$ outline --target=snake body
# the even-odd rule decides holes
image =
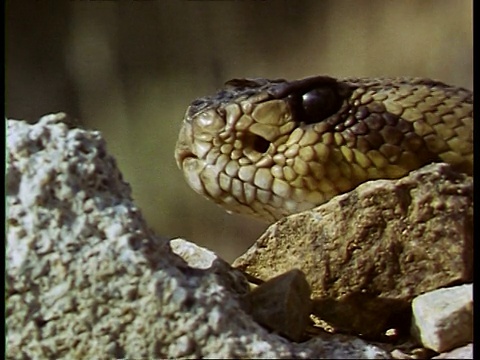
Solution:
[[[414,78],[358,78],[336,79],[324,75],[294,81],[257,79],[233,79],[214,95],[196,99],[187,109],[175,150],[176,160],[188,183],[196,192],[214,201],[229,211],[245,214],[271,222],[290,214],[314,207],[369,180],[399,178],[411,171],[432,162],[448,162],[461,172],[473,174],[473,91],[428,79]]]

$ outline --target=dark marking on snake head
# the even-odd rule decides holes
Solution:
[[[339,84],[336,79],[326,76],[317,76],[293,81],[285,81],[272,84],[268,90],[269,94],[270,94],[275,98],[285,98],[292,94],[301,95],[318,88],[333,87]]]
[[[369,131],[369,129],[365,122],[358,122],[351,127],[351,131],[356,135],[364,135],[368,133]]]
[[[239,79],[232,79],[225,82],[225,84],[226,88],[230,88],[238,90],[243,89],[250,88],[248,89],[255,88],[259,88],[267,84],[269,80],[263,79],[252,79],[243,78]]]
[[[370,131],[377,131],[381,129],[385,125],[385,121],[381,115],[376,113],[371,113],[364,121],[364,125],[365,123],[368,127]]]

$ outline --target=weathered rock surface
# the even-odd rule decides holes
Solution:
[[[412,326],[414,335],[425,347],[441,353],[469,343],[473,341],[473,291],[472,284],[459,286],[450,288],[440,289],[421,295],[415,298],[412,303],[413,315]]]
[[[150,231],[132,200],[129,186],[124,181],[98,132],[70,129],[59,121],[64,117],[60,114],[43,117],[36,125],[11,120],[7,121],[7,166],[6,183],[7,201],[6,336],[6,355],[8,359],[44,358],[87,359],[136,358],[313,358],[388,358],[388,353],[380,348],[350,336],[327,334],[300,344],[293,343],[265,330],[243,311],[237,300],[237,289],[244,289],[241,282],[236,284],[233,276],[223,274],[222,268],[193,268],[171,251],[168,239],[160,238]]]
[[[433,359],[474,359],[473,348],[473,344],[469,344],[464,346],[463,346],[448,352],[446,352],[432,358]]]
[[[243,309],[252,316],[255,321],[270,330],[295,341],[304,340],[304,333],[307,327],[311,310],[310,289],[303,273],[297,270],[293,270],[270,280],[258,286],[252,292],[243,273],[232,267],[213,252],[182,239],[171,239],[169,244],[173,252],[187,262],[188,266],[198,269],[208,269],[213,272],[222,275],[218,278],[226,288],[239,295],[238,299]]]
[[[290,216],[272,225],[260,239],[243,255],[235,261],[233,265],[260,279],[266,280],[294,268],[299,268],[305,273],[315,299],[314,312],[337,329],[375,337],[392,327],[399,327],[408,332],[411,300],[417,295],[445,286],[473,281],[473,178],[455,172],[448,164],[432,164],[416,171],[399,180],[379,180],[366,183],[356,189],[312,210]]]
[[[249,307],[249,312],[257,322],[293,340],[298,341],[302,340],[307,326],[310,321],[311,307],[311,291],[305,276],[301,271],[295,269],[280,275],[262,284],[256,288],[246,297]]]
[[[244,304],[244,298],[250,294],[250,287],[247,280],[242,272],[232,267],[225,261],[219,257],[213,252],[181,238],[177,238],[169,241],[169,245],[173,253],[174,253],[184,260],[190,268],[195,269],[207,270],[212,273],[219,275],[218,280],[220,284],[232,292],[232,294],[236,294],[238,299]]]

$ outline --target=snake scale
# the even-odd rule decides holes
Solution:
[[[213,95],[197,99],[190,104],[183,121],[175,151],[176,160],[188,183],[196,192],[212,200],[229,211],[248,215],[271,222],[293,213],[312,208],[369,180],[399,178],[411,171],[432,162],[448,162],[460,171],[473,175],[473,92],[463,88],[448,85],[434,80],[418,78],[356,78],[336,79],[325,75],[298,80],[236,79],[228,81],[223,89]]]

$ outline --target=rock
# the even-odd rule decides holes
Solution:
[[[211,251],[182,239],[174,239],[169,242],[172,251],[186,261],[189,267],[204,270],[208,269],[222,275],[218,281],[230,280],[222,284],[235,293],[238,293],[242,308],[253,317],[255,321],[270,330],[295,341],[301,340],[308,324],[311,310],[310,289],[303,273],[295,269],[271,279],[255,288],[253,292],[249,292],[249,287],[247,281],[242,273],[228,264]]]
[[[258,323],[295,341],[302,340],[305,330],[309,322],[309,318],[311,311],[310,288],[303,273],[297,269],[293,269],[266,282],[257,287],[251,294],[247,295],[247,300],[249,304],[249,312]]]
[[[233,293],[238,295],[238,300],[242,302],[242,306],[245,307],[244,301],[245,303],[244,297],[250,293],[250,287],[247,280],[242,272],[232,267],[225,261],[219,257],[213,252],[183,239],[177,238],[169,241],[169,245],[173,252],[185,261],[187,266],[192,269],[207,270],[211,273],[218,274],[218,281]]]
[[[458,348],[448,352],[446,352],[432,358],[433,359],[474,359],[473,352],[473,344],[471,343],[469,344]]]
[[[436,354],[433,350],[428,349],[424,348],[417,348],[407,352],[402,351],[399,349],[394,349],[391,353],[393,359],[428,359],[432,358],[432,356]]]
[[[388,352],[373,344],[367,344],[361,339],[347,335],[339,334],[333,335],[325,333],[320,333],[314,338],[303,343],[294,345],[294,349],[301,358],[312,359],[390,359],[391,357]]]
[[[113,158],[108,154],[105,143],[98,132],[67,128],[62,122],[65,116],[58,114],[44,117],[36,124],[30,125],[22,121],[7,120],[7,146],[6,203],[7,207],[6,262],[6,359],[45,358],[237,358],[388,358],[388,353],[379,347],[353,337],[331,336],[318,338],[299,344],[293,343],[262,328],[239,306],[237,289],[243,289],[241,284],[231,287],[224,285],[236,280],[217,268],[195,268],[171,251],[168,239],[155,235],[148,227],[132,200],[129,185],[124,182]]]
[[[314,300],[314,313],[331,324],[334,328],[377,338],[393,326],[408,332],[410,315],[410,301],[417,295],[455,283],[472,282],[473,273],[473,178],[456,172],[447,164],[433,164],[412,172],[402,179],[371,181],[314,209],[289,216],[272,225],[245,254],[234,261],[233,266],[265,281],[296,267],[304,272],[311,287]]]
[[[414,299],[412,303],[413,314],[412,327],[412,333],[424,346],[440,353],[444,352],[469,343],[473,341],[473,293],[472,284],[436,290],[419,296]]]
[[[383,298],[378,298],[371,294],[355,293],[351,293],[337,299],[325,298],[318,298],[313,300],[313,313],[319,317],[325,322],[332,327],[334,332],[355,333],[365,338],[388,342],[396,341],[401,337],[405,337],[408,333],[410,322],[411,311],[408,302],[404,302],[393,299]]]

